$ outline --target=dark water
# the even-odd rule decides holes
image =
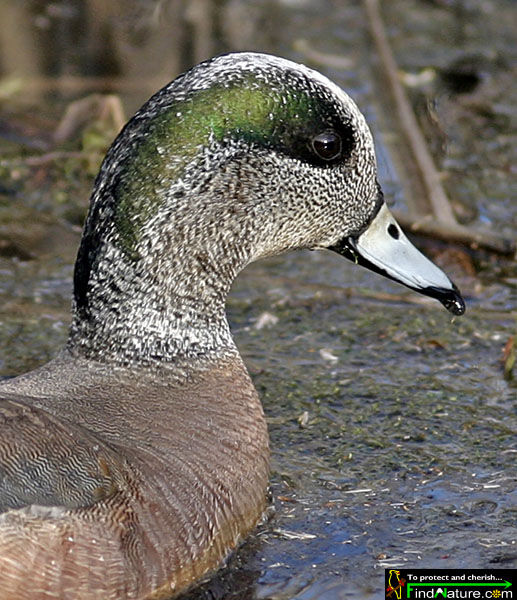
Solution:
[[[466,316],[453,319],[440,306],[327,253],[298,252],[250,266],[237,280],[227,306],[233,330],[262,399],[269,422],[273,460],[272,487],[275,515],[230,559],[228,567],[188,599],[333,599],[383,597],[383,569],[389,567],[517,567],[517,386],[503,376],[502,351],[509,338],[517,333],[517,271],[514,260],[449,244],[418,240],[453,277],[469,298]],[[377,140],[381,180],[387,196],[404,211],[410,188],[402,175],[401,140],[360,2],[244,2],[8,2],[0,5],[2,51],[0,98],[0,373],[10,376],[38,365],[53,355],[66,336],[73,260],[90,187],[103,150],[110,140],[110,117],[94,111],[69,139],[56,148],[50,138],[69,102],[98,90],[118,94],[128,115],[150,94],[184,68],[215,52],[249,48],[280,54],[318,67],[350,92],[367,116]],[[385,4],[385,17],[400,67],[406,74],[410,95],[458,216],[470,226],[485,225],[513,239],[517,229],[515,194],[516,136],[515,46],[511,24],[517,10],[511,1],[435,1],[401,0]],[[61,158],[29,162],[62,151]]]

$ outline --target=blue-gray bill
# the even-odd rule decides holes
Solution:
[[[404,285],[422,294],[437,299],[447,310],[455,315],[462,315],[465,311],[465,303],[458,288],[442,271],[415,248],[404,234],[384,203],[367,229],[358,236],[351,236],[344,238],[330,249],[355,262]]]

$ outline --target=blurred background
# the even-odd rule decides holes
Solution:
[[[238,50],[257,50],[280,55],[316,68],[342,86],[359,104],[375,135],[381,182],[388,200],[408,229],[420,229],[413,241],[450,274],[468,298],[467,315],[453,320],[440,306],[326,253],[298,252],[253,265],[238,278],[227,306],[235,336],[266,408],[272,440],[274,517],[234,555],[225,571],[189,597],[193,599],[301,599],[382,598],[384,568],[405,567],[517,568],[516,371],[517,290],[516,243],[517,6],[515,0],[147,0],[0,0],[0,375],[13,376],[49,359],[66,339],[74,259],[93,181],[105,152],[124,123],[148,97],[182,71],[215,54]],[[431,158],[431,171],[422,160],[421,153]],[[432,204],[437,190],[444,203]]]

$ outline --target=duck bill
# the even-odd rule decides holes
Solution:
[[[384,203],[367,229],[359,235],[347,237],[330,248],[341,255],[388,278],[398,282],[422,294],[439,300],[447,310],[456,315],[462,315],[465,310],[465,303],[458,289],[442,271],[415,248],[404,234],[385,204]]]

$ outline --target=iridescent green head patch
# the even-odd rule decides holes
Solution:
[[[142,228],[167,196],[167,191],[184,173],[185,169],[204,148],[215,142],[227,149],[244,143],[250,152],[272,151],[325,168],[329,163],[319,159],[311,145],[311,139],[327,130],[337,130],[350,152],[354,143],[354,132],[351,124],[340,111],[341,106],[330,93],[324,93],[302,73],[294,71],[270,78],[266,72],[243,71],[230,73],[225,77],[221,76],[203,89],[183,89],[181,83],[188,84],[188,75],[177,80],[153,97],[134,117],[135,131],[128,141],[132,147],[120,162],[116,185],[112,192],[116,200],[115,221],[120,243],[127,254],[136,260],[136,248]],[[132,125],[130,121],[126,133],[131,133]]]

